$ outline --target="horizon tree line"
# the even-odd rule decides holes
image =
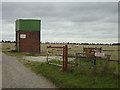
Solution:
[[[48,42],[40,42],[40,44],[66,44],[79,45],[120,45],[120,43],[109,43],[111,44],[105,43],[78,43],[72,42],[74,43],[68,42],[52,42],[46,41]],[[0,41],[0,42],[5,43],[16,43],[16,41],[12,41],[8,40],[9,41],[5,40],[4,40]]]

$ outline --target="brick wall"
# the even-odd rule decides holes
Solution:
[[[19,50],[20,52],[40,52],[40,31],[17,31],[16,33],[19,33],[19,42],[16,42],[18,44],[19,43]],[[22,38],[20,37],[21,33],[22,35],[26,35],[25,38],[24,37]],[[17,39],[16,41],[18,41]],[[17,38],[18,36],[16,37]],[[16,34],[17,35],[17,34]]]

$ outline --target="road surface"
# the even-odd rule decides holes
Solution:
[[[1,47],[1,43],[0,45],[0,90],[2,89],[2,58]]]
[[[7,56],[7,55],[3,53],[2,56],[2,88],[56,88],[53,84],[42,76],[38,75],[37,75],[28,68],[27,68],[16,59],[18,58],[11,56]]]

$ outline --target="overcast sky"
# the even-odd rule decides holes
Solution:
[[[3,2],[2,5],[2,39],[5,40],[15,40],[15,21],[16,19],[25,18],[39,19],[42,20],[41,39],[42,42],[48,41],[53,42],[77,42],[82,43],[80,42],[97,43],[111,43],[118,42],[118,3],[116,2],[65,2],[38,2]]]

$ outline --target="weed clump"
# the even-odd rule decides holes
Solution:
[[[18,52],[18,50],[14,49],[16,50],[12,50],[9,52]]]
[[[35,53],[33,52],[29,53],[28,52],[27,56],[35,56]]]

